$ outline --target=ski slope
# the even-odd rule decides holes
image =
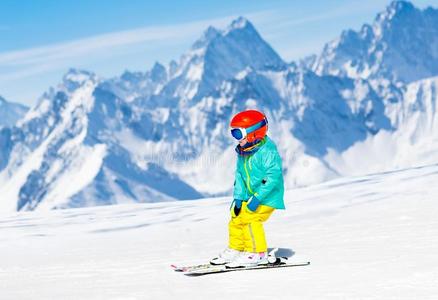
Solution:
[[[271,247],[279,247],[295,259],[309,259],[313,264],[305,267],[237,272],[192,278],[171,271],[170,263],[189,264],[205,262],[226,245],[229,198],[147,204],[122,205],[41,212],[25,212],[0,216],[0,299],[290,299],[438,299],[438,165],[422,167],[359,177],[343,178],[308,187],[288,191],[286,195],[287,211],[277,211],[266,225],[268,240]]]

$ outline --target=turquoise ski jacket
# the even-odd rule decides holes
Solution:
[[[282,161],[275,144],[270,138],[266,136],[258,151],[250,155],[242,155],[238,154],[233,194],[234,198],[245,201],[254,195],[260,200],[260,204],[279,209],[285,209],[284,202],[284,184],[282,172]]]

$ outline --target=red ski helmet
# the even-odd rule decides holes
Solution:
[[[252,143],[256,140],[263,139],[266,135],[268,127],[268,122],[266,116],[262,113],[256,110],[247,110],[239,113],[235,115],[232,119],[230,123],[231,133],[233,137],[240,141],[246,137],[248,142]]]

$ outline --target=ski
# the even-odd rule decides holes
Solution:
[[[211,268],[195,270],[183,273],[185,274],[183,275],[192,276],[201,276],[211,274],[223,273],[228,272],[241,271],[254,270],[267,269],[278,268],[291,267],[306,266],[310,264],[310,262],[302,262],[298,263],[278,264],[273,264],[259,265],[251,267],[232,268],[228,268],[225,266],[216,266],[216,268]]]
[[[239,271],[254,270],[267,269],[278,268],[291,267],[306,266],[311,264],[307,261],[303,262],[294,262],[288,261],[287,257],[277,257],[275,262],[271,262],[264,265],[260,265],[249,267],[229,268],[224,265],[216,265],[206,264],[179,268],[175,266],[174,270],[180,272],[184,272],[184,275],[191,276],[202,276],[204,275],[221,273]]]
[[[209,263],[205,263],[207,264],[202,264],[187,266],[179,266],[172,264],[171,267],[174,271],[179,272],[192,272],[192,271],[208,269],[210,270],[215,269],[222,268],[225,266],[221,265],[213,265]],[[274,248],[269,252],[268,257],[268,261],[271,263],[275,263],[277,258],[275,255],[279,249],[280,248]]]

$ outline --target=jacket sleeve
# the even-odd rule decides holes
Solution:
[[[258,187],[254,194],[262,203],[266,198],[272,191],[276,187],[282,184],[283,178],[282,171],[281,158],[277,151],[269,151],[262,160],[265,170],[265,174],[263,178],[262,184]]]
[[[246,187],[245,188],[245,183],[239,171],[238,170],[238,166],[239,162],[238,159],[236,164],[235,179],[234,184],[233,195],[234,199],[242,200],[246,200],[247,196]]]

